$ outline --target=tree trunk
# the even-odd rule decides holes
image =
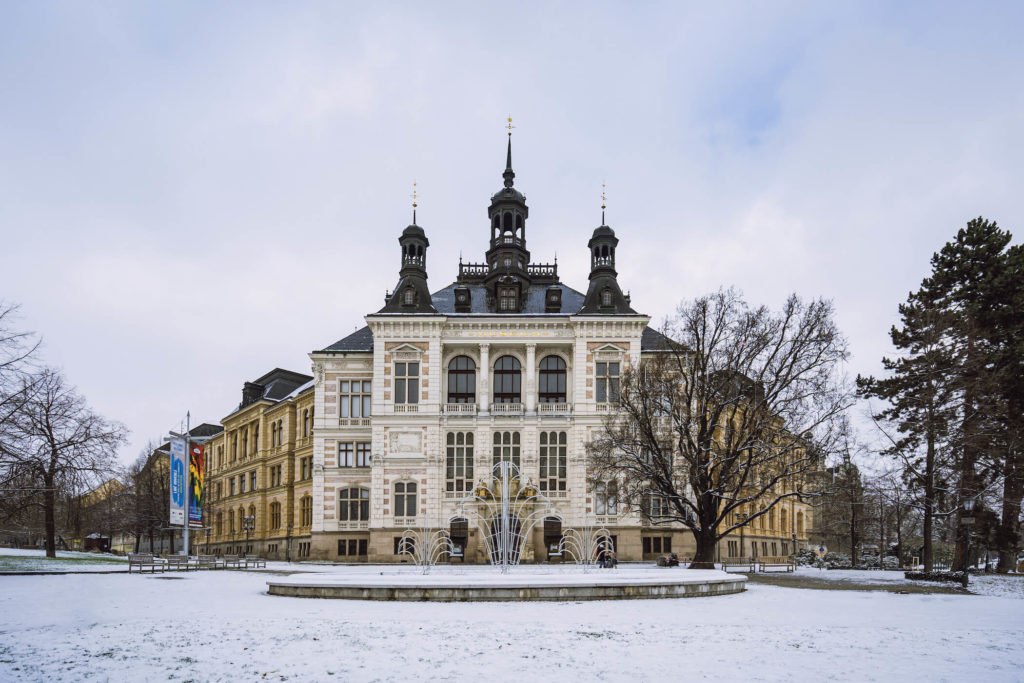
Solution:
[[[965,370],[968,375],[965,379],[964,385],[962,433],[963,440],[960,467],[960,479],[958,489],[959,497],[956,515],[957,534],[953,562],[953,568],[964,567],[969,559],[966,555],[968,532],[964,530],[963,519],[964,514],[963,501],[976,496],[978,492],[975,485],[975,468],[977,457],[976,399],[973,373],[975,369],[974,333],[968,332]]]
[[[933,547],[932,536],[935,495],[935,438],[930,428],[927,437],[927,447],[925,471],[925,488],[923,534],[923,559],[925,572],[931,572],[933,568]]]
[[[55,516],[56,496],[52,478],[44,476],[43,480],[44,486],[44,521],[45,543],[45,553],[47,558],[55,558],[56,545],[55,544]]]
[[[1004,574],[1015,569],[1017,548],[1020,538],[1020,528],[1019,521],[1021,510],[1022,497],[1024,497],[1024,473],[1020,464],[1016,462],[1018,455],[1011,451],[1006,457],[1005,476],[1000,525],[997,532],[998,546],[998,560],[997,571]]]
[[[715,569],[715,551],[717,539],[716,534],[713,530],[705,526],[701,530],[693,532],[696,543],[696,551],[693,559],[689,566],[690,569]]]
[[[851,502],[850,509],[851,513],[850,530],[850,548],[851,562],[854,567],[857,565],[857,521],[856,504],[851,497]]]

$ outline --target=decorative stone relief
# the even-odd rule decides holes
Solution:
[[[389,431],[389,457],[401,457],[418,456],[422,455],[423,450],[422,445],[422,432],[413,432]]]
[[[312,370],[314,377],[316,386],[320,388],[323,384],[325,376],[325,371],[324,364],[321,360],[313,363]]]

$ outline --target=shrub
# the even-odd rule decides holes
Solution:
[[[934,571],[930,572],[918,571],[905,571],[905,579],[938,582],[949,582],[962,583],[964,577],[964,573],[960,571]]]

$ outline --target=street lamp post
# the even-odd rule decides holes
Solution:
[[[963,514],[961,521],[965,528],[965,540],[963,570],[962,585],[966,590],[969,580],[969,575],[968,571],[970,562],[970,527],[975,521],[973,514],[975,503],[974,497],[963,500]]]
[[[243,529],[246,535],[246,544],[244,550],[243,556],[246,556],[249,548],[249,537],[251,532],[255,530],[255,515],[251,516],[247,516],[243,518]]]
[[[290,523],[287,527],[286,555],[286,561],[290,563],[291,561],[290,551],[291,545],[291,539],[293,527]]]

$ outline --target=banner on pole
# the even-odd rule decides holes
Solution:
[[[191,527],[202,527],[203,502],[205,478],[205,469],[204,446],[193,442],[190,446],[189,472],[190,476],[191,495],[189,503],[189,522]]]
[[[183,439],[173,438],[170,443],[170,506],[169,523],[173,526],[184,526],[185,520],[186,481],[185,452],[185,444]]]

